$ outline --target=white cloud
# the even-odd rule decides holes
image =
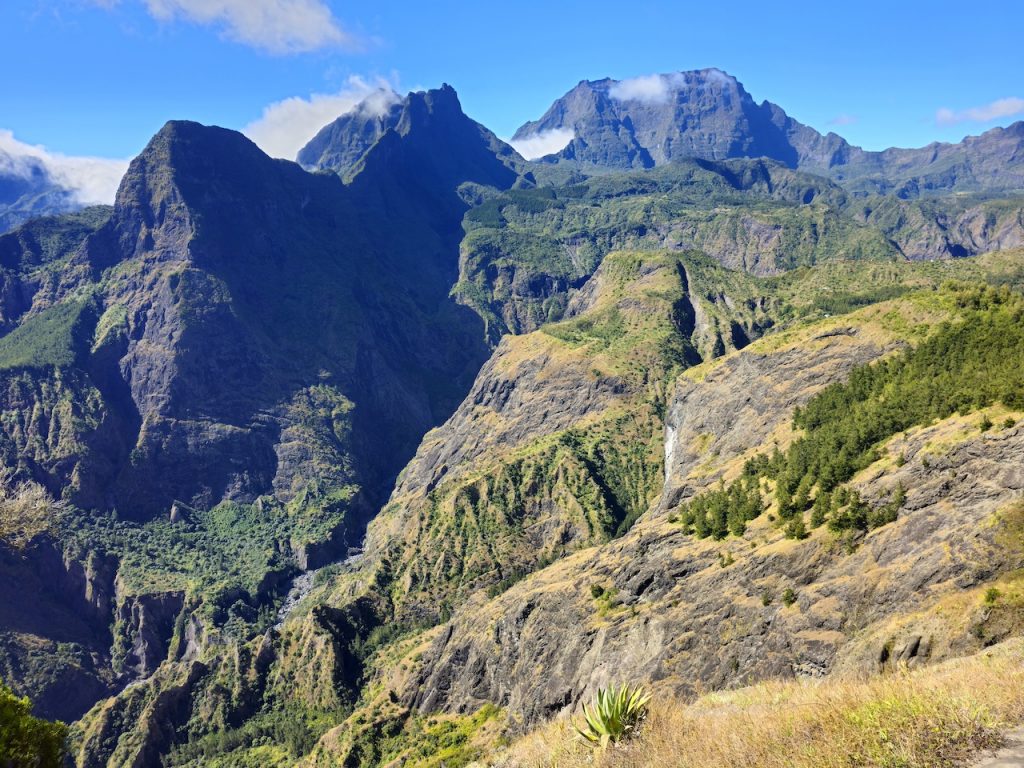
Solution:
[[[292,97],[271,104],[264,108],[261,117],[245,126],[242,131],[270,156],[294,160],[299,151],[322,128],[340,116],[358,107],[374,114],[382,114],[400,98],[389,81],[379,78],[372,83],[353,75],[348,80],[345,87],[335,94],[313,94],[308,98]]]
[[[649,75],[631,78],[616,82],[609,88],[609,96],[619,101],[633,101],[651,104],[665,104],[678,92],[688,85],[699,85],[703,83],[710,83],[727,86],[733,83],[734,79],[723,71],[716,68],[710,68],[693,73],[678,73]]]
[[[1005,117],[1010,117],[1024,113],[1024,99],[1012,97],[995,100],[988,104],[958,111],[947,108],[937,110],[935,119],[939,125],[950,125],[967,121],[986,122]]]
[[[669,77],[662,75],[650,75],[622,80],[613,84],[609,90],[609,95],[614,99],[621,101],[636,101],[646,103],[658,104],[667,102],[672,91],[673,83]]]
[[[307,52],[329,47],[356,49],[361,45],[357,38],[342,28],[330,9],[322,0],[142,0],[150,14],[160,21],[170,21],[180,18],[202,25],[218,26],[228,38],[275,54],[290,54]],[[108,9],[118,4],[121,0],[91,0],[95,4]]]
[[[507,141],[523,158],[530,160],[556,153],[565,148],[574,137],[574,131],[569,128],[556,128],[529,135],[525,138]]]
[[[705,71],[706,79],[710,82],[716,82],[723,85],[727,85],[733,83],[733,78],[720,69],[714,68],[710,68]]]
[[[21,176],[27,178],[33,173],[33,169],[43,167],[53,183],[71,192],[76,202],[84,205],[101,203],[112,204],[121,179],[127,169],[129,161],[92,157],[74,157],[48,151],[43,146],[29,145],[17,140],[11,131],[0,129],[0,172]]]

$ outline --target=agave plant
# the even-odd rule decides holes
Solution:
[[[599,689],[595,700],[591,706],[582,705],[586,728],[582,728],[573,721],[573,726],[579,735],[590,744],[604,748],[610,743],[618,742],[636,728],[646,715],[650,696],[641,686],[631,687],[627,683],[618,688]]]

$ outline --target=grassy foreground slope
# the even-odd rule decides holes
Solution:
[[[634,739],[601,753],[584,745],[564,719],[548,724],[482,763],[500,768],[573,768],[578,765],[611,768],[670,766],[677,768],[717,768],[742,765],[751,768],[812,768],[850,766],[876,766],[888,768],[933,768],[958,765],[1001,743],[1004,730],[1024,723],[1024,641],[1018,638],[971,656],[924,669],[858,680],[775,681],[724,693],[706,695],[691,703],[672,699],[659,699]]]

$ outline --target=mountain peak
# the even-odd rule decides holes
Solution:
[[[584,81],[556,102],[540,120],[523,125],[513,137],[520,141],[555,130],[572,130],[575,138],[554,158],[594,166],[620,168],[650,168],[683,157],[709,160],[765,156],[795,167],[798,158],[785,133],[791,127],[802,128],[777,107],[766,102],[758,106],[736,78],[718,68],[649,75],[619,80]]]
[[[344,114],[322,129],[298,154],[298,162],[308,170],[330,170],[344,177],[353,177],[367,167],[396,162],[411,164],[421,171],[411,178],[434,178],[453,188],[466,180],[501,187],[509,187],[518,177],[517,165],[519,160],[512,149],[502,142],[491,132],[465,115],[455,89],[444,83],[440,88],[413,92],[388,104],[386,109],[371,110],[361,107]]]
[[[649,75],[619,80],[606,79],[599,82],[611,98],[619,102],[635,102],[652,104],[662,104],[682,98],[689,98],[690,92],[700,89],[709,89],[726,90],[746,95],[746,92],[736,78],[717,68]]]

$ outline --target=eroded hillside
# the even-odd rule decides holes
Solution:
[[[270,159],[239,133],[182,122],[169,123],[130,166],[114,206],[30,223],[0,240],[0,675],[48,716],[73,719],[74,758],[81,767],[461,764],[571,709],[610,681],[643,682],[667,700],[777,677],[821,677],[923,664],[965,654],[1020,632],[1021,365],[1022,203],[1011,195],[878,195],[871,178],[846,187],[740,148],[733,159],[659,158],[656,169],[626,171],[527,161],[462,112],[455,91],[446,87],[347,114],[320,132],[297,164]],[[793,121],[782,132],[812,153],[826,150]],[[918,178],[916,154],[893,185]]]

